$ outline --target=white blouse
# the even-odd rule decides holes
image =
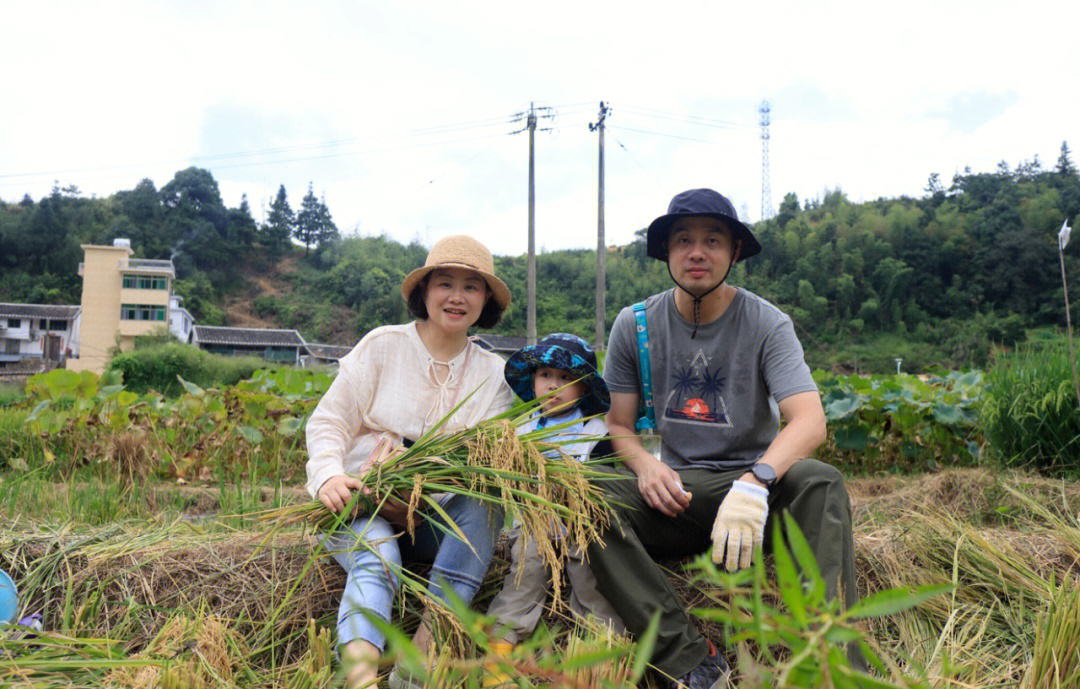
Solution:
[[[430,354],[420,338],[415,323],[379,327],[368,333],[340,362],[337,377],[318,404],[306,426],[306,438],[309,457],[306,467],[308,492],[314,497],[326,479],[346,473],[355,475],[380,438],[386,437],[396,444],[404,439],[417,440],[474,390],[474,394],[447,422],[445,430],[456,430],[472,426],[509,408],[514,397],[503,376],[504,360],[470,341],[460,353],[448,362],[438,362]]]

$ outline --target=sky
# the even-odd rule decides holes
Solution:
[[[529,140],[522,114],[535,104],[535,229],[537,250],[596,247],[598,212],[598,132],[590,131],[603,101],[611,106],[605,122],[605,243],[626,244],[682,190],[709,186],[728,196],[745,221],[762,218],[763,157],[759,105],[769,102],[769,176],[772,209],[791,191],[804,201],[839,188],[854,202],[922,193],[931,172],[948,181],[967,166],[977,173],[1037,157],[1052,168],[1064,140],[1080,149],[1080,2],[676,2],[228,2],[0,2],[0,199],[13,202],[74,184],[86,196],[106,197],[149,177],[159,188],[191,164],[212,171],[227,205],[236,207],[245,193],[258,221],[282,184],[295,210],[310,186],[327,204],[341,233],[431,243],[449,234],[473,234],[497,254],[522,254],[527,249]]]

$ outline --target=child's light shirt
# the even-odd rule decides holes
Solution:
[[[443,429],[451,431],[469,427],[508,409],[513,401],[513,395],[503,376],[504,359],[469,341],[461,352],[448,362],[437,362],[424,346],[414,323],[376,328],[368,333],[340,362],[337,376],[317,406],[305,428],[309,458],[306,466],[308,491],[314,498],[324,482],[334,476],[346,473],[355,475],[380,438],[388,437],[396,444],[405,439],[417,440],[472,392],[471,397],[448,421]]]
[[[594,447],[607,432],[606,423],[602,417],[596,417],[585,421],[581,410],[576,407],[568,413],[554,417],[547,417],[538,413],[520,426],[517,431],[519,435],[545,427],[564,426],[557,434],[547,439],[551,442],[563,442],[581,438],[576,442],[559,445],[562,452],[580,462],[586,461]]]

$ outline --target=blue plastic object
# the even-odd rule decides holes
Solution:
[[[11,577],[4,571],[0,569],[0,623],[13,623],[16,617],[18,610],[18,600],[17,589]]]

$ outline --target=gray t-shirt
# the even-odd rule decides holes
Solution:
[[[656,421],[663,441],[662,460],[673,468],[739,469],[758,461],[778,432],[779,412],[776,403],[795,393],[817,390],[790,318],[775,306],[742,288],[737,288],[737,294],[724,314],[716,321],[700,326],[695,339],[690,338],[694,326],[677,312],[673,289],[645,300]],[[641,394],[635,317],[631,306],[622,310],[613,324],[603,376],[611,391]]]

